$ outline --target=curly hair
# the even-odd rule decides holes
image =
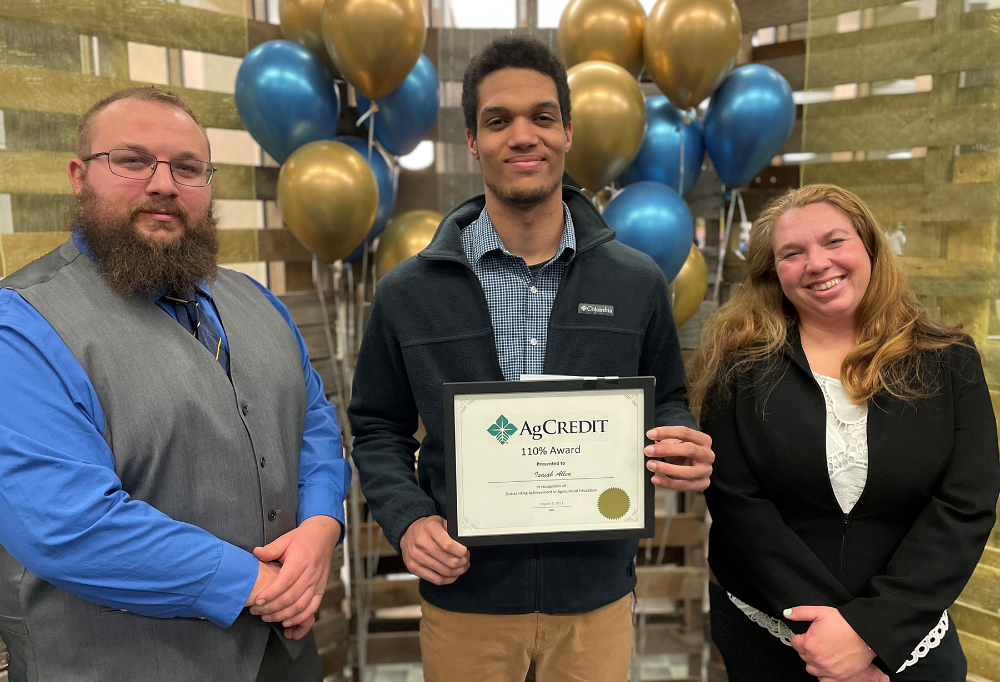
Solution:
[[[571,104],[566,68],[557,55],[540,41],[524,35],[510,35],[495,40],[471,60],[464,74],[461,100],[466,127],[475,139],[477,132],[477,122],[479,106],[479,96],[478,89],[483,80],[492,73],[505,68],[514,68],[534,70],[552,79],[556,88],[558,102],[564,127],[569,127]]]

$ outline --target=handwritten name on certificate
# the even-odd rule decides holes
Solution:
[[[455,394],[455,497],[459,537],[501,536],[637,529],[644,528],[644,445],[646,397],[642,389],[624,388],[595,391],[549,391],[530,393]]]

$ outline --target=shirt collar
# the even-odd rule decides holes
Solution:
[[[488,215],[487,209],[484,207],[476,221],[465,228],[462,232],[469,231],[468,235],[469,239],[467,253],[470,263],[475,264],[485,255],[492,252],[499,251],[506,255],[515,256],[504,245],[496,231]],[[564,223],[564,228],[557,253],[552,260],[559,260],[566,252],[571,259],[576,250],[576,237],[572,218],[568,206],[563,201]]]
[[[83,237],[79,224],[74,225],[72,237],[74,244],[79,251],[93,261],[96,262],[96,258],[89,249]],[[205,298],[211,299],[211,297],[208,283],[203,281],[198,287],[197,294],[201,294]],[[155,301],[161,297],[157,296],[150,299]]]

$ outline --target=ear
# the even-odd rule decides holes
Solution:
[[[566,126],[565,131],[566,137],[565,152],[568,152],[572,146],[573,128],[572,121]]]
[[[74,192],[78,197],[81,193],[84,182],[84,177],[86,173],[85,163],[78,157],[71,160],[67,169],[70,182]]]
[[[466,131],[467,137],[467,142],[471,155],[477,160],[479,160],[479,156],[477,142],[471,131],[467,129]]]

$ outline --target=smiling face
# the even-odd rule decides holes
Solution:
[[[545,200],[561,188],[566,156],[572,141],[572,124],[564,129],[554,80],[532,69],[504,68],[490,74],[479,85],[476,136],[467,130],[468,143],[472,153],[480,162],[487,191],[499,200],[515,205],[533,205]]]
[[[871,259],[855,227],[845,214],[826,202],[786,211],[775,224],[772,239],[772,244],[776,269],[783,293],[795,307],[801,319],[821,325],[834,323],[853,322],[855,313],[867,290],[871,276]]]

